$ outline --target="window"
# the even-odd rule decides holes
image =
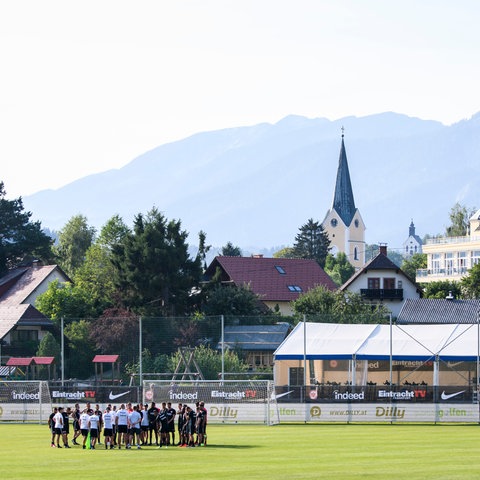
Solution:
[[[471,267],[472,267],[477,264],[480,263],[480,251],[472,251],[471,254]]]
[[[383,288],[386,289],[391,289],[391,290],[395,289],[395,278],[384,278],[383,281]]]
[[[276,265],[275,267],[279,274],[283,275],[287,274],[286,273],[283,267],[279,266]]]
[[[368,289],[380,289],[380,278],[368,278]]]
[[[15,330],[11,332],[11,341],[14,342],[37,341],[38,341],[38,330]]]
[[[294,292],[301,292],[303,291],[301,287],[297,285],[289,285],[287,286],[289,290],[289,291]]]

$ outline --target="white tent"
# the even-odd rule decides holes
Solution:
[[[434,359],[449,361],[477,361],[479,349],[477,324],[400,325],[335,324],[300,322],[274,353],[275,360],[290,360],[345,359],[368,360],[405,360],[426,361]]]

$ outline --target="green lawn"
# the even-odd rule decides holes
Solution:
[[[142,479],[146,478],[213,479],[383,479],[480,479],[480,428],[474,425],[281,425],[272,427],[233,425],[218,426],[210,425],[208,429],[209,446],[189,449],[176,447],[164,448],[146,447],[141,450],[104,450],[102,445],[95,450],[83,450],[79,447],[58,450],[50,447],[50,436],[46,426],[1,424],[0,463],[2,480],[69,478],[88,479],[123,478]]]

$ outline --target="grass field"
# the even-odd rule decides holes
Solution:
[[[480,479],[480,427],[475,425],[281,425],[272,427],[235,425],[227,426],[210,425],[208,429],[209,446],[189,449],[174,447],[165,448],[145,447],[141,450],[104,450],[103,445],[94,450],[82,450],[80,446],[69,449],[55,449],[50,447],[50,435],[46,425],[0,425],[1,436],[0,461],[0,479],[5,480],[71,478],[85,479],[130,478],[137,480],[156,478],[203,479],[385,479]]]

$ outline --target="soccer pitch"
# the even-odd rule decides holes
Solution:
[[[479,450],[479,425],[367,425],[325,424],[262,426],[228,425],[209,425],[208,430],[208,446],[193,448],[171,447],[167,448],[144,447],[140,450],[105,450],[102,444],[95,450],[83,450],[79,447],[57,449],[50,447],[50,435],[47,426],[2,424],[1,433],[0,463],[2,480],[67,478],[89,479],[120,478],[149,479],[153,478],[212,479],[383,479],[480,479]]]

